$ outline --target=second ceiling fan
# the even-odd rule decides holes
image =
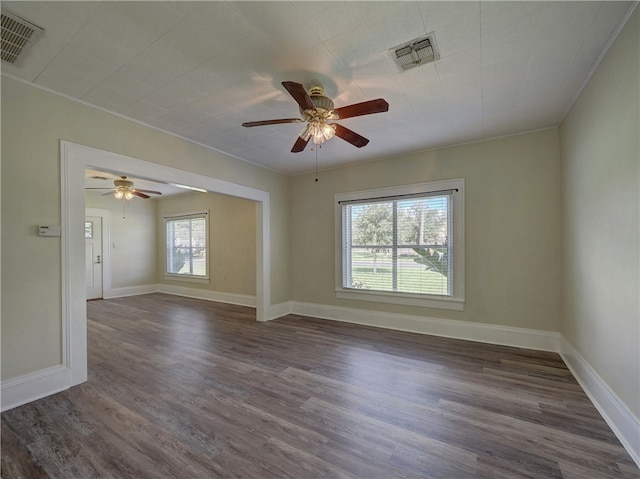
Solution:
[[[287,118],[248,122],[243,123],[242,126],[247,127],[291,123],[307,123],[294,144],[291,152],[302,152],[311,138],[315,144],[320,144],[334,136],[337,136],[359,148],[368,144],[368,139],[337,123],[329,123],[327,122],[358,116],[384,112],[388,111],[389,106],[387,102],[381,98],[334,109],[333,101],[324,95],[324,89],[319,86],[313,86],[307,92],[302,84],[286,81],[281,83],[298,104],[302,118]]]
[[[120,179],[113,179],[114,186],[113,188],[91,187],[84,189],[89,190],[101,190],[108,189],[112,190],[102,195],[109,195],[113,193],[116,199],[132,200],[136,196],[146,200],[150,198],[149,194],[158,195],[162,195],[162,193],[154,190],[138,189],[134,188],[134,182],[130,180],[125,176],[120,176]],[[106,177],[101,179],[107,179]]]

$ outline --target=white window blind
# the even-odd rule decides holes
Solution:
[[[208,278],[208,253],[207,249],[208,239],[207,212],[195,214],[165,217],[166,229],[166,273],[171,274],[204,278]]]
[[[360,199],[342,202],[342,287],[346,289],[419,294],[424,295],[447,296],[452,295],[452,218],[452,190],[437,192],[415,193],[384,198]]]

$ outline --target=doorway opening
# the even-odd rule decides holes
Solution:
[[[61,140],[61,194],[62,254],[62,330],[63,364],[70,369],[71,387],[87,380],[87,335],[85,289],[85,273],[86,267],[84,242],[85,208],[84,172],[86,168],[105,169],[115,171],[126,171],[134,175],[159,182],[176,183],[202,188],[208,191],[253,200],[256,205],[256,320],[261,321],[269,320],[270,294],[270,205],[268,192],[240,185],[215,178],[153,163]]]

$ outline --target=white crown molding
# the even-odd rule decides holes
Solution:
[[[64,99],[120,118],[148,128],[180,139],[197,145],[202,147],[266,170],[279,174],[285,174],[274,169],[248,160],[231,153],[221,150],[212,146],[151,124],[122,114],[69,95],[62,93],[47,87],[19,77],[13,74],[5,72],[0,72],[0,76],[37,89]]]
[[[629,9],[601,52],[596,60],[588,72],[586,77],[580,86],[562,117],[560,124],[566,119],[569,113],[573,108],[584,90],[598,69],[614,43],[626,25],[628,21],[640,2],[636,0],[632,2],[632,3]]]

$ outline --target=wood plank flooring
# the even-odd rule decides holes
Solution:
[[[640,472],[556,354],[412,334],[289,315],[268,323],[255,322],[253,309],[161,294],[88,302],[89,382],[2,414],[2,478],[26,478],[261,478],[466,479],[470,478],[505,479],[536,478],[589,479],[640,478]]]

